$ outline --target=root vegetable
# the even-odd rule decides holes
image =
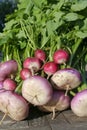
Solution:
[[[44,105],[45,104],[51,99],[53,91],[52,87],[48,80],[40,76],[35,76],[37,75],[33,76],[25,80],[24,81],[22,87],[22,94],[24,98],[32,104],[35,105]]]
[[[23,63],[23,67],[26,68],[30,69],[32,73],[33,76],[34,74],[34,73],[38,71],[40,69],[41,65],[41,63],[39,59],[35,57],[29,57],[25,59]]]
[[[0,111],[1,111],[10,117],[14,120],[19,121],[24,119],[27,118],[29,111],[29,106],[25,99],[21,96],[15,93],[14,93],[11,91],[4,90],[0,90]]]
[[[9,90],[14,91],[16,89],[17,85],[15,81],[12,79],[8,78],[4,80],[3,83],[3,87],[5,90]]]
[[[87,116],[87,89],[85,90],[81,90],[83,91],[79,92],[75,95],[71,101],[71,109],[75,115],[80,116],[78,117],[83,117]]]
[[[0,81],[0,89],[4,88],[3,87],[3,81]]]
[[[59,64],[63,64],[68,61],[69,57],[69,56],[68,52],[62,49],[58,49],[60,50],[55,51],[53,55],[53,59],[55,63]]]
[[[18,69],[18,65],[16,61],[14,60],[10,60],[8,61],[7,61],[3,63],[0,64],[0,81],[3,81],[4,79],[12,74],[14,75],[14,73],[16,73]]]
[[[51,78],[51,82],[55,88],[60,89],[66,90],[70,90],[77,87],[81,84],[82,80],[81,75],[79,71],[73,68],[67,68],[59,70],[56,72],[56,74],[55,72]]]
[[[36,49],[34,53],[35,57],[36,57],[42,61],[45,62],[46,58],[46,53],[41,49],[37,49],[37,51]]]
[[[51,99],[47,104],[40,106],[37,107],[42,111],[47,112],[53,112],[52,120],[53,119],[55,118],[55,112],[58,111],[62,111],[67,109],[68,107],[69,109],[70,104],[70,100],[71,100],[69,96],[68,95],[64,95],[66,94],[62,91],[60,89],[59,91],[55,91],[54,90],[53,95]]]
[[[53,75],[58,69],[58,65],[52,61],[48,61],[50,62],[45,63],[43,67],[44,72],[49,76]]]
[[[24,80],[30,77],[31,75],[32,77],[32,73],[31,70],[27,68],[23,68],[20,72],[20,76],[22,80]]]

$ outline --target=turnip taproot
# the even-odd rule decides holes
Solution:
[[[71,98],[67,95],[64,94],[66,93],[60,90],[56,91],[58,90],[54,90],[53,93],[53,95],[51,99],[47,104],[40,106],[37,107],[42,111],[49,112],[53,112],[52,120],[53,119],[55,118],[55,112],[58,111],[62,111],[68,108],[69,108],[71,99],[69,99]]]
[[[51,82],[55,88],[59,89],[68,90],[66,89],[70,90],[77,87],[81,84],[82,80],[81,75],[79,71],[73,68],[65,68],[60,70],[59,70],[53,74],[53,76],[51,78]]]
[[[80,117],[84,117],[87,116],[87,89],[84,89],[86,90],[81,90],[83,91],[79,92],[72,98],[71,103],[71,109],[74,113],[75,114]]]
[[[4,79],[12,74],[14,75],[17,71],[18,69],[18,65],[16,61],[14,60],[10,60],[5,62],[4,62],[0,64],[0,81],[3,81]]]
[[[0,111],[1,111],[12,118],[14,120],[19,121],[24,119],[27,118],[27,117],[29,113],[29,105],[25,99],[21,96],[11,91],[4,90],[0,90]]]
[[[63,64],[68,61],[69,57],[69,55],[67,51],[62,49],[58,49],[60,50],[55,51],[53,55],[53,59],[55,63],[59,64]]]
[[[33,76],[23,81],[22,90],[22,96],[28,101],[32,104],[35,105],[43,105],[47,103],[52,97],[53,90],[51,85],[49,81],[43,77],[35,75],[36,76]]]

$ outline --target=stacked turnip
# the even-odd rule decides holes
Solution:
[[[4,114],[4,115],[1,121],[0,120],[0,124],[1,124],[6,115],[10,116],[13,120],[18,121],[22,120],[26,118],[27,118],[29,111],[29,105],[27,101],[23,98],[24,97],[20,95],[16,93],[15,94],[15,90],[17,86],[17,84],[15,80],[15,77],[18,70],[18,63],[14,60],[11,60],[4,62],[0,64],[0,112],[1,110]]]
[[[62,111],[68,109],[70,106],[71,100],[69,94],[68,96],[68,91],[77,87],[81,84],[81,75],[79,71],[73,68],[68,68],[60,69],[60,65],[65,64],[69,59],[69,55],[67,51],[62,49],[56,51],[53,55],[53,61],[46,61],[46,55],[44,51],[40,49],[36,49],[34,53],[34,57],[29,57],[24,60],[23,64],[23,68],[20,73],[20,77],[21,77],[23,81],[22,90],[22,95],[27,101],[35,106],[37,106],[41,111],[48,112],[53,112],[52,120],[53,119],[55,118],[55,112],[58,111]],[[39,72],[44,72],[44,75],[40,75],[42,74]],[[25,73],[27,74],[24,74]]]
[[[67,93],[71,90],[77,87],[81,84],[82,80],[80,72],[74,68],[68,67],[70,68],[63,68],[62,70],[60,66],[67,63],[69,59],[69,55],[67,51],[62,49],[56,51],[53,55],[53,61],[47,61],[47,57],[45,51],[41,50],[42,49],[38,49],[34,51],[34,56],[32,57],[28,57],[23,61],[23,65],[22,69],[18,74],[18,65],[17,61],[13,60],[11,60],[4,62],[0,64],[0,110],[5,114],[1,121],[1,123],[6,115],[10,116],[13,120],[19,121],[27,118],[29,113],[30,105],[37,106],[40,111],[48,112],[52,112],[52,119],[56,118],[55,117],[55,112],[58,111],[62,111],[68,109],[70,106],[74,112],[77,109],[73,109],[74,103],[70,103],[72,102],[70,95]],[[21,92],[19,95],[18,88],[18,84],[16,80],[15,80],[17,75],[19,76],[21,81],[22,81],[21,88]]]

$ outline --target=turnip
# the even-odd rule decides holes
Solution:
[[[3,81],[0,81],[0,89],[4,88],[3,87]]]
[[[72,98],[71,103],[71,109],[74,113],[75,114],[80,117],[84,117],[87,116],[87,89],[84,89],[86,90],[81,90],[83,91],[79,92]]]
[[[53,119],[55,118],[55,112],[58,111],[62,111],[67,109],[68,107],[69,109],[70,103],[70,97],[68,95],[64,95],[66,94],[62,91],[60,90],[56,91],[58,90],[55,91],[54,89],[53,94],[53,95],[50,101],[45,105],[39,106],[38,108],[42,111],[49,112],[53,112],[52,120]]]
[[[69,90],[73,89],[77,87],[81,84],[82,80],[81,75],[79,71],[73,68],[65,68],[60,70],[59,70],[53,74],[53,76],[51,78],[51,83],[52,83],[54,87],[58,89]]]
[[[30,69],[32,73],[33,76],[34,74],[34,73],[38,71],[40,69],[41,65],[41,63],[39,59],[35,57],[29,57],[25,59],[23,63],[23,67],[26,68]]]
[[[4,80],[3,83],[3,87],[5,90],[9,90],[14,91],[15,90],[17,86],[16,82],[12,79],[10,78],[8,78]]]
[[[52,61],[48,61],[50,62],[46,62],[43,67],[44,72],[48,75],[48,77],[54,74],[58,69],[58,65]]]
[[[22,120],[28,117],[29,111],[29,104],[27,102],[22,96],[15,93],[11,91],[4,90],[0,90],[0,111],[1,111],[6,114],[5,115],[4,117],[7,115],[13,119],[13,120],[18,121]],[[2,123],[3,119],[3,117],[1,121],[0,123]]]
[[[62,49],[58,49],[60,50],[55,51],[53,55],[53,59],[55,63],[59,64],[63,64],[68,61],[69,57],[69,56],[68,52]]]
[[[14,60],[10,60],[5,62],[4,62],[0,64],[0,81],[2,81],[7,77],[13,74],[13,75],[17,72],[18,68],[18,65],[16,61]]]
[[[34,56],[36,57],[42,61],[45,62],[46,58],[46,53],[41,49],[37,49],[36,51],[35,49]]]
[[[31,70],[27,68],[23,68],[20,72],[20,76],[22,80],[24,80],[30,77],[31,75],[32,77],[32,73]]]
[[[44,105],[45,104],[51,99],[53,91],[52,87],[49,81],[43,77],[35,75],[36,76],[33,76],[23,81],[22,90],[22,96],[28,101],[32,104],[35,105]]]

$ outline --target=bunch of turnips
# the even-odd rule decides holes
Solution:
[[[65,110],[69,108],[78,116],[83,116],[87,115],[86,107],[87,105],[87,100],[86,102],[87,96],[87,90],[83,90],[83,91],[76,93],[75,97],[70,96],[69,90],[70,91],[76,88],[82,83],[82,79],[81,74],[77,69],[71,67],[67,67],[61,68],[61,65],[66,65],[69,59],[69,52],[63,49],[60,49],[54,52],[52,61],[46,61],[47,57],[45,51],[41,49],[37,49],[36,51],[35,49],[34,56],[32,57],[27,57],[23,62],[22,70],[18,71],[18,64],[16,60],[10,60],[3,62],[0,63],[0,111],[1,111],[12,118],[14,120],[19,121],[25,119],[29,116],[30,105],[37,106],[37,107],[40,111],[49,112],[53,112],[52,119],[56,118],[55,117],[55,112],[57,111],[61,111]],[[18,77],[19,75],[21,82],[20,90],[20,94],[17,90],[18,84],[16,80],[17,75]]]

